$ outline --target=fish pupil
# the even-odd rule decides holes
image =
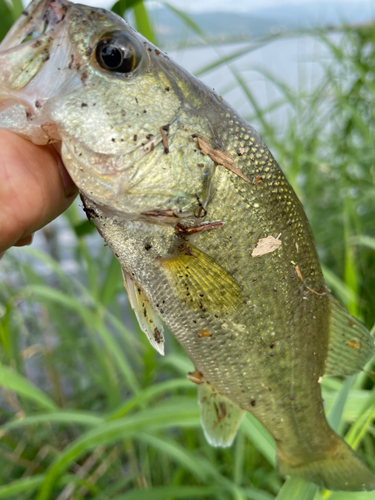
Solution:
[[[119,67],[121,64],[123,59],[121,51],[117,48],[113,46],[109,45],[102,49],[101,56],[102,59],[106,66],[111,69],[115,69]]]

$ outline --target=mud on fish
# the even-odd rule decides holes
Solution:
[[[129,298],[143,331],[157,351],[164,353],[164,324],[170,329],[196,367],[188,377],[197,384],[202,424],[207,440],[214,446],[230,446],[246,410],[251,412],[275,438],[280,473],[302,477],[328,489],[353,491],[375,489],[375,476],[329,426],[324,414],[319,380],[326,375],[354,375],[372,357],[374,346],[368,331],[331,296],[325,284],[309,224],[300,203],[279,166],[254,129],[221,98],[156,48],[121,18],[108,11],[58,0],[34,0],[19,18],[0,46],[0,125],[38,144],[55,144],[61,148],[62,160],[81,193],[88,214],[120,263]]]

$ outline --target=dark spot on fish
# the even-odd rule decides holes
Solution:
[[[138,105],[138,100],[135,96],[135,100]]]
[[[146,139],[149,140],[153,138],[155,136],[152,134],[148,134],[147,136],[146,134]]]
[[[160,51],[156,49],[155,48],[155,53],[156,55],[160,55]]]
[[[81,105],[82,109],[84,107],[88,107],[88,104],[83,102]]]
[[[257,280],[256,276],[255,279],[254,277],[252,281],[254,282],[258,281]]]
[[[69,69],[72,69],[74,61],[74,56],[75,55],[71,54],[71,60],[68,66]]]
[[[94,50],[90,47],[88,47],[85,53],[86,57],[89,57],[93,51]]]
[[[135,134],[133,138],[133,141],[136,142],[137,140],[137,135]]]
[[[147,113],[147,110],[144,110],[143,113]]]
[[[81,65],[79,64],[81,63],[77,63],[76,65],[76,69],[79,70]]]
[[[119,256],[116,252],[115,255],[118,259],[119,257]]]
[[[123,116],[127,115],[126,114],[126,111],[125,110],[121,110],[122,117]]]
[[[28,16],[28,13],[25,9],[24,12],[23,10],[21,14],[27,16]]]
[[[151,243],[146,243],[144,248],[146,249],[144,250],[148,250],[147,251],[151,249],[152,247]]]
[[[32,113],[30,111],[26,110],[26,117],[29,121],[30,120],[32,119]]]
[[[288,225],[292,225],[292,221],[290,218],[288,221]]]
[[[116,142],[116,139],[114,138],[110,139],[113,141],[111,142]]]
[[[198,137],[198,134],[195,133],[191,135],[191,139],[192,137],[193,139]]]
[[[36,40],[33,45],[33,48],[37,48],[43,43],[39,40]]]
[[[261,176],[256,175],[253,179],[252,184],[255,185],[259,184],[263,182],[264,178]]]
[[[170,91],[170,87],[166,86],[168,87],[165,87],[165,91]]]
[[[40,101],[36,100],[38,101],[35,101],[35,107],[39,109],[42,107],[42,103],[41,105]]]
[[[272,390],[272,388],[269,387],[268,390],[270,393]]]
[[[256,403],[256,400],[254,399],[253,398],[250,402],[251,406],[255,407]]]
[[[348,323],[350,327],[353,327],[354,326],[354,322],[353,322],[349,320]]]
[[[164,342],[164,338],[163,337],[160,330],[156,327],[155,328],[153,333],[155,341],[160,344]]]
[[[150,52],[152,51],[152,50],[149,46],[147,50]]]
[[[270,345],[270,347],[272,350],[275,346],[275,343],[272,342]]]
[[[88,77],[87,72],[83,72],[81,76],[81,80],[83,84],[85,83]]]
[[[198,163],[197,166],[201,168],[205,167],[204,166],[204,164],[202,163]]]
[[[147,317],[147,313],[145,308],[144,307],[143,314],[144,312],[144,317]]]

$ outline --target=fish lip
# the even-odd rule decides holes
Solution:
[[[21,45],[24,39],[33,35],[38,34],[30,42],[35,43],[46,32],[50,32],[53,28],[64,20],[69,8],[69,3],[65,0],[33,0],[17,20],[8,32],[0,44],[0,54],[13,49]],[[48,25],[44,33],[45,22]]]

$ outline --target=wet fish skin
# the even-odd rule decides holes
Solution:
[[[319,380],[324,375],[329,354],[332,301],[324,282],[310,227],[300,203],[277,163],[254,129],[219,96],[177,65],[117,16],[101,9],[45,0],[32,3],[31,7],[54,12],[50,30],[39,38],[41,45],[32,48],[34,42],[5,51],[12,42],[6,39],[0,50],[0,125],[39,143],[60,142],[63,161],[81,192],[92,219],[120,263],[125,276],[138,287],[183,347],[205,384],[225,399],[226,409],[232,404],[255,415],[275,438],[282,472],[304,477],[332,489],[375,489],[374,477],[329,427],[324,415]],[[96,46],[102,36],[117,30],[128,32],[143,53],[138,66],[130,76],[101,70],[95,59]],[[229,154],[248,182],[201,152],[200,137],[214,149]],[[190,234],[175,230],[178,222],[189,227],[220,220],[220,227]],[[282,244],[263,255],[252,256],[260,241],[271,236]],[[30,68],[30,80],[21,62],[29,61],[33,51],[47,50],[48,58]],[[47,85],[44,78],[50,74],[55,76]],[[230,415],[222,411],[223,421]]]

